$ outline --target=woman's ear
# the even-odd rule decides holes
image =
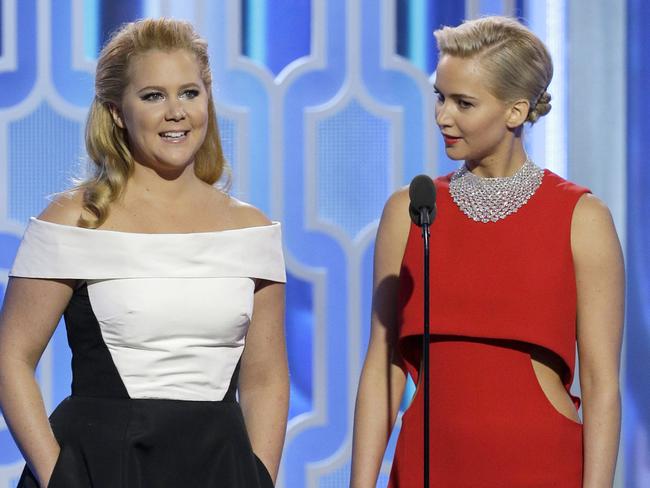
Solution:
[[[114,122],[119,128],[124,129],[125,129],[125,127],[119,110],[118,107],[113,104],[109,104],[108,107],[109,109]]]
[[[523,125],[527,118],[530,108],[530,102],[525,99],[521,99],[515,101],[510,104],[510,107],[506,115],[506,124],[509,129],[513,129],[522,125]]]

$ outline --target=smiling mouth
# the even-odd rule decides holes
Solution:
[[[189,130],[185,131],[168,131],[159,133],[160,137],[164,140],[170,142],[177,142],[185,140],[189,131]]]

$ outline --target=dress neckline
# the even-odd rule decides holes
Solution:
[[[10,275],[19,277],[34,278],[96,280],[140,278],[213,278],[236,277],[258,278],[284,282],[285,278],[280,223],[212,232],[167,234],[161,233],[132,233],[117,231],[88,229],[44,221],[32,217],[26,229]]]
[[[150,237],[163,236],[167,237],[186,236],[193,236],[200,235],[204,236],[219,235],[236,232],[241,232],[252,231],[267,228],[274,228],[281,224],[274,220],[270,224],[218,230],[193,232],[167,232],[157,233],[133,232],[105,229],[92,229],[69,225],[56,223],[43,220],[36,217],[30,217],[30,222],[36,225],[50,226],[54,229],[58,229],[64,231],[86,233],[90,232],[95,233],[104,233],[104,235],[143,236]]]

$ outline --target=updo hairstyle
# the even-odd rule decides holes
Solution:
[[[492,93],[502,101],[511,102],[520,99],[529,100],[530,108],[526,121],[532,124],[551,110],[551,96],[546,90],[550,83],[553,73],[552,61],[548,50],[538,37],[515,19],[501,16],[490,16],[473,20],[469,20],[456,27],[444,27],[434,32],[440,55],[448,55],[463,58],[477,58],[487,76],[487,82]]]
[[[110,109],[111,105],[120,109],[124,92],[129,82],[129,68],[131,60],[142,54],[155,49],[167,52],[179,49],[187,50],[195,55],[200,68],[200,75],[208,94],[208,124],[205,140],[195,155],[194,172],[199,179],[211,185],[217,182],[227,168],[221,145],[211,87],[212,81],[206,40],[199,37],[189,22],[165,18],[141,20],[125,24],[115,32],[100,53],[97,64],[95,80],[95,96],[91,105],[86,125],[85,137],[87,154],[93,163],[93,175],[76,187],[83,190],[83,207],[93,215],[94,219],[79,218],[79,226],[90,228],[99,227],[107,218],[110,204],[121,195],[134,168],[134,161],[130,150],[126,131],[115,124]]]

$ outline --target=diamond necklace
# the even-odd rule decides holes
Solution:
[[[452,175],[450,183],[450,192],[453,199],[462,212],[475,221],[486,223],[500,220],[515,212],[525,204],[534,194],[541,184],[544,171],[527,158],[521,168],[513,175],[505,177],[484,178],[473,174],[464,165]]]

